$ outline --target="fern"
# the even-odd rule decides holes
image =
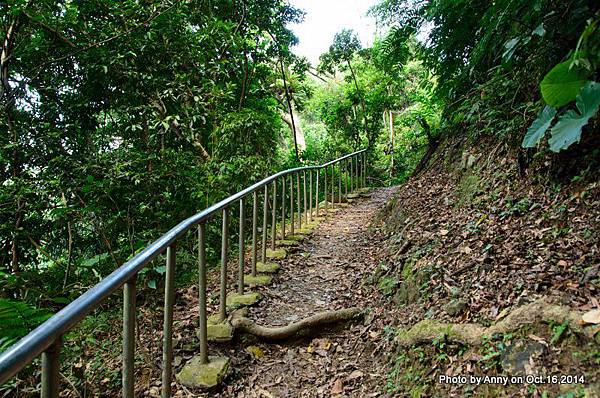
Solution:
[[[49,318],[52,314],[46,310],[36,308],[24,302],[13,300],[0,298],[0,352],[5,350],[34,328]]]

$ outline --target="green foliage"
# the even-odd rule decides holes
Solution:
[[[586,82],[587,78],[586,74],[579,69],[572,67],[571,61],[566,61],[555,66],[544,78],[540,84],[541,93],[543,98],[548,105],[557,108],[565,105],[575,100],[577,95]]]
[[[431,1],[383,0],[370,11],[383,25],[415,31],[421,39],[417,44],[417,55],[437,77],[437,96],[445,105],[442,117],[446,132],[472,136],[489,135],[512,142],[520,141],[526,128],[523,124],[523,115],[527,120],[536,109],[535,104],[542,94],[547,104],[555,108],[566,106],[574,100],[587,80],[596,80],[600,43],[598,32],[598,18],[600,7],[597,3],[584,0],[559,1],[555,0],[502,0],[493,2],[479,1]],[[527,147],[536,146],[553,117],[552,110],[546,109],[529,129],[523,144]],[[555,143],[551,150],[558,150],[579,139],[573,127],[570,133]],[[559,115],[565,110],[555,109]]]
[[[0,271],[12,278],[0,278],[2,297],[24,297],[36,305],[64,303],[98,281],[181,220],[282,167],[287,144],[281,138],[279,75],[275,66],[281,60],[302,74],[306,66],[290,54],[290,46],[297,40],[286,25],[302,18],[300,11],[277,0],[234,2],[109,1],[61,2],[45,1],[32,2],[12,1],[0,4],[0,33],[3,43],[13,28],[8,56],[2,60],[6,81],[1,90],[0,151]],[[208,247],[218,241],[218,228],[208,225]],[[148,282],[161,280],[153,269],[149,271]],[[209,249],[209,260],[217,254]]]
[[[569,110],[559,117],[558,121],[551,131],[552,136],[549,140],[550,149],[555,152],[565,149],[574,143],[580,140],[582,129],[597,112],[600,106],[600,84],[593,82],[588,82],[583,88],[577,97],[576,102],[578,112],[574,110]]]
[[[41,323],[48,319],[52,315],[48,311],[33,307],[24,302],[13,300],[0,298],[0,352],[5,350],[17,340],[25,335]]]
[[[538,117],[529,128],[526,133],[523,142],[522,146],[526,148],[535,147],[544,136],[546,131],[550,126],[556,114],[556,109],[550,106],[546,106],[540,113]]]

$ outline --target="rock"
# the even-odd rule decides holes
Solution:
[[[472,168],[475,164],[477,160],[477,158],[472,154],[470,154],[467,159],[467,168]]]
[[[207,337],[208,341],[221,342],[225,342],[230,341],[233,337],[233,327],[226,321],[221,323],[215,323],[207,322]]]
[[[360,197],[362,195],[359,193],[349,193],[347,196],[348,199],[356,199]]]
[[[532,374],[534,370],[530,368],[534,357],[540,356],[546,349],[545,345],[537,341],[523,341],[519,340],[507,347],[502,356],[501,363],[502,367],[506,372],[508,374],[517,375]]]
[[[256,304],[260,300],[261,296],[258,292],[253,292],[251,293],[247,293],[242,295],[234,293],[228,294],[226,300],[226,304],[228,308],[238,308],[242,306],[250,306]]]
[[[263,350],[257,346],[248,346],[246,349],[246,351],[254,357],[254,358],[259,359],[265,356],[265,354]]]
[[[274,250],[268,249],[267,248],[266,253],[267,258],[272,259],[283,259],[286,257],[287,253],[285,249],[280,249]]]
[[[207,364],[202,364],[199,356],[195,356],[189,361],[177,375],[179,382],[187,387],[194,388],[201,388],[206,389],[213,388],[219,385],[226,376],[229,369],[229,358],[225,357],[218,357],[210,356]]]
[[[295,240],[287,239],[283,240],[277,240],[276,243],[279,246],[289,247],[296,246],[299,244],[299,241]]]
[[[260,273],[275,273],[280,270],[281,267],[278,264],[274,263],[269,263],[257,262],[256,267],[257,271]]]
[[[467,302],[463,299],[453,299],[447,303],[443,308],[446,313],[451,316],[456,316],[460,314],[465,308],[467,304]]]
[[[253,287],[258,286],[264,286],[270,284],[272,279],[271,276],[267,275],[259,275],[253,276],[249,275],[245,275],[244,278],[245,283],[249,286]]]

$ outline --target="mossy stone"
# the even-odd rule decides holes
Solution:
[[[258,275],[254,276],[250,275],[244,275],[244,280],[246,284],[252,287],[257,286],[262,286],[270,284],[272,279],[271,276],[267,275]]]
[[[348,199],[356,199],[360,197],[360,193],[349,193],[347,196]]]
[[[466,308],[467,304],[466,300],[462,299],[451,299],[447,304],[443,306],[443,308],[448,315],[452,316],[456,316],[460,314]]]
[[[275,273],[280,270],[281,267],[278,264],[274,263],[269,263],[257,262],[256,267],[257,271],[260,273]]]
[[[214,324],[207,322],[207,337],[208,341],[221,342],[225,342],[230,341],[233,337],[233,329],[231,325],[226,321],[225,322]]]
[[[220,357],[210,356],[207,364],[202,364],[200,356],[196,356],[186,363],[186,364],[177,375],[179,382],[189,388],[196,388],[209,389],[218,386],[226,376],[229,369],[229,358],[225,357]]]
[[[268,249],[267,248],[266,253],[267,258],[272,259],[283,259],[286,257],[287,253],[285,249],[278,249],[274,250]]]
[[[231,293],[227,295],[226,300],[226,304],[228,308],[238,308],[244,306],[249,306],[253,305],[259,301],[261,297],[260,293],[256,292],[250,292],[252,293],[241,294]]]
[[[301,229],[296,229],[295,232],[295,234],[286,236],[286,240],[292,240],[298,242],[302,242],[305,238],[305,237],[300,230]]]
[[[222,323],[222,322],[220,319],[220,315],[218,314],[213,314],[207,317],[207,324],[214,325]]]
[[[276,243],[278,246],[291,247],[296,246],[300,243],[298,241],[289,239],[284,239],[286,240],[277,240]]]

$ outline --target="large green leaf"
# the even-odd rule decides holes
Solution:
[[[574,100],[587,80],[586,75],[580,68],[570,68],[571,62],[567,61],[555,66],[544,78],[540,84],[541,93],[544,99],[547,104],[556,108],[563,106]]]
[[[524,138],[522,145],[525,148],[535,147],[544,136],[546,131],[550,126],[556,114],[556,109],[550,106],[546,106],[540,113],[537,118],[532,124],[527,131]]]
[[[578,111],[570,110],[563,114],[551,131],[551,137],[549,140],[550,149],[555,152],[565,149],[574,143],[580,140],[582,129],[597,112],[600,106],[600,84],[596,82],[587,82],[576,99],[576,103]]]

